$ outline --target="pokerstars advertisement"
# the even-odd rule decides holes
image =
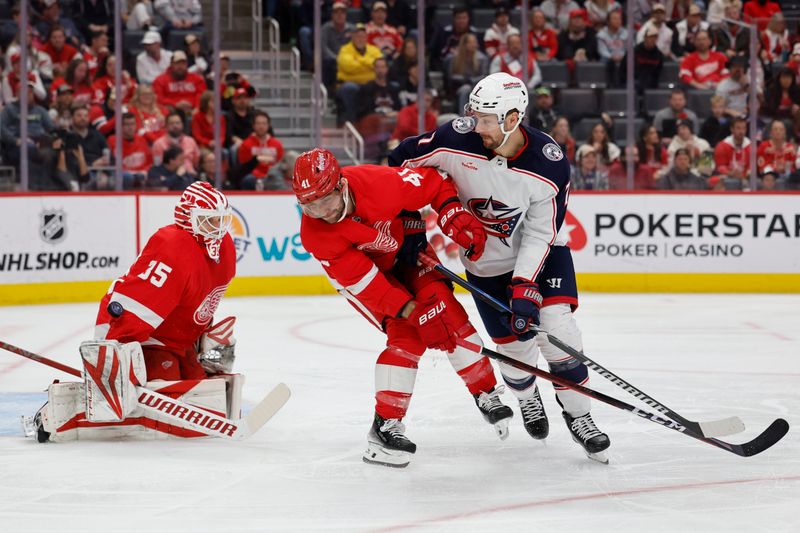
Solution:
[[[11,196],[0,198],[0,285],[71,281],[100,281],[114,279],[130,265],[136,257],[135,242],[135,199],[131,196],[119,196],[111,195],[90,197],[73,195],[57,195],[49,196],[34,195],[30,196]]]
[[[576,271],[582,273],[796,273],[800,270],[800,203],[797,195],[738,195],[572,194],[564,224],[570,233],[569,245],[572,250]]]

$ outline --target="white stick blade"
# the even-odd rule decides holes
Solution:
[[[259,404],[254,407],[246,417],[242,420],[243,424],[250,431],[248,436],[255,433],[275,415],[285,404],[291,396],[291,392],[287,385],[283,383],[279,383]]]
[[[715,421],[699,422],[699,425],[705,437],[719,437],[731,435],[739,433],[745,430],[745,426],[742,420],[738,417],[732,417]]]

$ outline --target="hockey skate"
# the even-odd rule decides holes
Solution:
[[[524,426],[530,436],[537,440],[541,440],[546,439],[549,434],[549,424],[539,392],[538,387],[536,387],[534,393],[531,397],[519,400],[520,409],[522,414]]]
[[[410,455],[415,453],[417,446],[404,435],[405,427],[400,419],[385,419],[376,413],[372,426],[368,434],[368,447],[362,456],[363,462],[398,468],[406,467],[410,461]]]
[[[481,413],[486,421],[493,425],[498,436],[502,441],[507,438],[509,433],[508,429],[509,421],[513,416],[513,412],[510,407],[506,406],[500,401],[499,396],[506,388],[502,385],[498,387],[494,387],[491,391],[474,395],[475,401]]]
[[[609,437],[598,429],[593,420],[590,413],[579,417],[574,418],[564,411],[563,416],[574,441],[580,444],[589,458],[604,464],[608,464],[608,458],[604,452],[610,445],[610,441]]]

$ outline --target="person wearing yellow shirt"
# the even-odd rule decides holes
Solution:
[[[338,72],[337,76],[341,85],[337,91],[337,95],[340,103],[339,122],[356,121],[356,100],[361,86],[375,79],[374,61],[383,57],[383,53],[376,46],[368,44],[366,31],[364,24],[358,24],[352,34],[351,41],[341,47],[337,58]]]

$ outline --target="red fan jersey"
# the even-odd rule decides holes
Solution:
[[[763,173],[766,167],[769,166],[780,174],[789,173],[794,171],[797,154],[797,147],[792,143],[786,141],[780,149],[775,146],[771,140],[767,139],[758,146],[757,153],[757,164],[758,172]]]
[[[301,239],[306,250],[319,260],[332,282],[362,313],[369,310],[379,327],[383,318],[396,316],[411,298],[407,291],[390,282],[383,274],[394,266],[396,254],[403,240],[404,230],[399,215],[402,210],[416,211],[429,204],[438,209],[446,199],[458,196],[452,179],[433,168],[397,168],[368,165],[341,168],[354,199],[355,211],[339,223],[332,224],[303,215],[301,225]]]
[[[182,357],[190,349],[213,319],[214,313],[228,285],[235,274],[236,256],[234,245],[230,235],[225,236],[221,244],[219,264],[208,256],[204,245],[199,243],[190,233],[172,224],[161,228],[151,237],[129,271],[114,282],[102,300],[96,322],[95,337],[99,339],[112,339],[124,342],[138,341],[144,346],[155,346]],[[125,310],[120,318],[112,318],[106,308],[111,301],[119,302]]]
[[[687,84],[693,81],[701,83],[711,82],[717,83],[728,77],[729,73],[726,66],[727,58],[724,54],[712,50],[708,52],[707,58],[703,59],[698,52],[693,52],[686,55],[680,63],[680,69],[679,73],[681,81]]]

